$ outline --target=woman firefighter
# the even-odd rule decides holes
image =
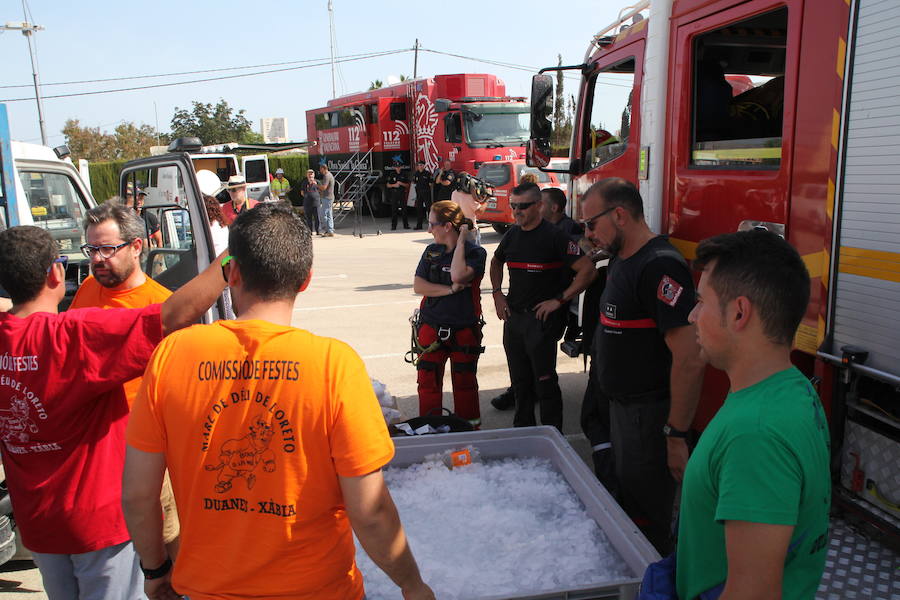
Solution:
[[[480,411],[476,372],[478,358],[482,349],[480,282],[484,274],[487,252],[468,238],[473,223],[464,216],[459,205],[451,200],[433,203],[428,217],[429,227],[435,242],[426,248],[415,272],[414,292],[424,296],[420,307],[416,341],[421,355],[417,362],[420,415],[439,413],[442,406],[442,386],[445,364],[450,359],[455,412],[478,428],[480,424]]]

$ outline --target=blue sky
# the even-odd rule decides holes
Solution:
[[[243,108],[258,132],[260,117],[288,117],[289,135],[295,140],[306,139],[305,110],[322,106],[331,96],[331,73],[329,65],[240,78],[106,94],[63,98],[45,98],[51,95],[156,84],[280,68],[290,65],[194,75],[71,85],[45,85],[58,82],[216,69],[323,58],[330,56],[327,0],[296,0],[243,2],[196,0],[143,2],[28,0],[33,21],[47,29],[35,35],[42,89],[46,127],[50,145],[64,143],[60,131],[67,118],[78,118],[82,124],[110,131],[121,121],[145,123],[167,132],[175,107],[190,108],[192,100],[215,103],[222,97],[233,107]],[[496,1],[420,2],[333,0],[338,56],[411,48],[418,37],[423,48],[503,62],[538,67],[553,65],[561,53],[565,64],[580,63],[592,35],[615,19],[628,0],[571,0],[566,3],[526,1],[509,3]],[[34,97],[27,42],[19,32],[0,33],[0,86],[27,85],[19,88],[0,88],[0,99]],[[338,65],[337,95],[366,89],[370,81],[400,74],[413,75],[413,53],[409,52]],[[531,72],[428,53],[419,52],[418,75],[465,72],[491,72],[505,80],[509,95],[529,96]],[[13,139],[40,142],[36,105],[33,100],[7,103]],[[0,22],[24,20],[21,0],[0,0]],[[576,82],[569,80],[566,94],[575,93]]]

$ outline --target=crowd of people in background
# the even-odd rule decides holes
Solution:
[[[12,299],[11,311],[0,314],[0,350],[28,365],[0,382],[0,409],[32,417],[15,437],[3,437],[3,459],[23,541],[32,550],[50,598],[203,598],[226,591],[235,597],[364,598],[363,578],[355,565],[352,534],[409,600],[434,598],[417,567],[381,472],[394,452],[362,361],[348,345],[291,327],[292,305],[310,282],[313,236],[334,237],[335,179],[326,164],[293,186],[279,168],[270,183],[273,203],[247,198],[247,182],[237,174],[222,185],[228,199],[203,198],[217,257],[207,269],[173,293],[140,269],[148,248],[162,246],[159,218],[143,208],[145,190],[126,188],[125,197],[87,211],[82,249],[92,268],[67,312],[56,312],[65,291],[65,258],[45,229],[16,226],[0,233],[0,282]],[[823,569],[829,498],[827,425],[814,391],[790,362],[791,340],[805,309],[810,280],[801,259],[783,239],[763,231],[727,234],[699,244],[696,267],[703,272],[697,289],[691,267],[667,239],[648,229],[638,188],[624,179],[602,179],[582,194],[576,222],[563,192],[527,179],[511,191],[510,204],[515,219],[489,260],[478,236],[477,218],[485,205],[452,185],[457,176],[448,160],[433,176],[421,162],[410,176],[395,164],[387,179],[392,225],[410,229],[408,207],[433,237],[416,266],[412,290],[423,297],[415,329],[419,414],[440,412],[445,364],[450,363],[454,411],[476,429],[481,425],[477,372],[484,320],[480,286],[487,271],[494,312],[503,325],[503,343],[511,385],[500,408],[514,407],[513,426],[562,425],[563,401],[556,370],[557,346],[572,323],[570,304],[584,291],[596,306],[597,322],[582,325],[591,332],[589,384],[582,403],[581,425],[592,446],[596,474],[662,556],[675,551],[674,509],[681,484],[678,561],[669,565],[680,599],[717,591],[786,589],[785,598],[811,597]],[[732,386],[725,405],[697,443],[691,430],[707,363],[726,371]],[[221,296],[230,318],[186,329]],[[597,260],[608,260],[605,279],[597,277]],[[254,548],[251,553],[221,552],[222,548]]]

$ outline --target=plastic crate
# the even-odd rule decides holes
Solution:
[[[497,600],[514,598],[518,600],[563,600],[616,599],[631,600],[636,597],[642,576],[648,564],[660,559],[659,555],[559,432],[554,427],[534,427],[394,438],[396,453],[389,466],[402,467],[422,461],[426,455],[471,444],[477,448],[484,459],[516,458],[536,457],[548,459],[564,477],[585,507],[587,514],[596,521],[632,573],[629,578],[605,583],[599,586],[542,591],[533,595],[507,596],[487,596],[471,600]]]

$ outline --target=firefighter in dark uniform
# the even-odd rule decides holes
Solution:
[[[492,293],[498,318],[505,321],[503,339],[516,405],[513,426],[535,426],[534,403],[540,399],[540,423],[562,429],[562,400],[556,370],[556,345],[564,331],[569,302],[585,289],[596,278],[596,270],[575,242],[540,216],[541,193],[537,185],[527,182],[513,188],[510,203],[516,223],[504,236],[494,254],[490,267]],[[503,264],[510,270],[509,295],[502,294]]]
[[[404,229],[410,229],[406,207],[406,200],[408,189],[410,185],[406,175],[402,173],[402,166],[400,162],[395,161],[393,167],[393,172],[388,174],[386,186],[390,195],[391,213],[391,230],[396,230],[397,226],[398,214],[402,215],[403,225]]]
[[[677,483],[682,478],[688,457],[687,437],[699,399],[705,365],[701,359],[694,326],[687,321],[696,300],[691,271],[681,254],[663,237],[652,232],[644,220],[642,199],[636,187],[622,178],[607,178],[592,185],[581,199],[587,239],[611,255],[605,287],[600,299],[599,321],[594,340],[594,366],[598,399],[609,404],[610,432],[621,506],[663,556],[672,551],[671,536],[672,512]]]
[[[451,161],[445,160],[443,164],[443,168],[435,175],[434,184],[434,201],[450,200],[452,193],[456,177],[455,173],[451,167]]]
[[[423,218],[430,210],[432,202],[432,189],[433,179],[431,174],[425,170],[425,162],[421,160],[417,162],[416,172],[413,175],[413,182],[416,194],[416,201],[417,221],[416,230],[421,230],[423,225]]]
[[[482,350],[482,319],[480,297],[480,282],[484,274],[486,259],[486,251],[467,238],[473,224],[464,217],[458,204],[451,201],[441,201],[433,204],[428,216],[429,226],[435,242],[427,247],[417,267],[414,279],[414,292],[424,296],[420,308],[416,343],[422,353],[417,362],[420,415],[440,410],[442,405],[442,385],[446,360],[450,359],[455,413],[467,420],[477,429],[480,425],[480,410],[476,372],[478,358]]]

